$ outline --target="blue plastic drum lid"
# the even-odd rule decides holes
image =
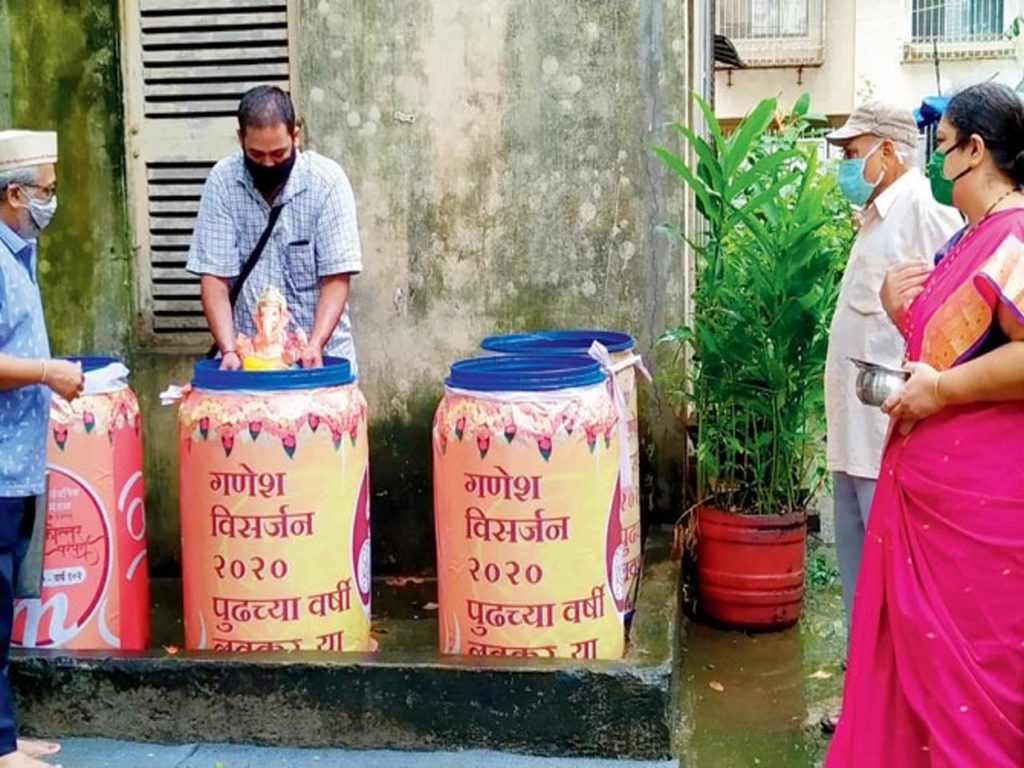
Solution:
[[[591,329],[569,329],[567,330],[548,330],[516,334],[489,336],[482,341],[481,346],[486,351],[510,354],[556,354],[560,355],[585,354],[596,340],[613,353],[626,351],[634,347],[634,339],[625,332]]]
[[[84,374],[101,369],[113,364],[122,362],[122,358],[115,356],[62,356],[57,359],[65,360],[74,363],[80,363]]]
[[[348,359],[324,356],[322,367],[267,371],[220,370],[220,360],[201,360],[195,363],[192,386],[197,389],[221,391],[278,391],[315,389],[348,385],[355,381]]]
[[[582,356],[556,355],[506,355],[504,356],[471,358],[458,361],[451,366],[450,373],[445,382],[450,388],[484,392],[541,392],[589,386],[602,383],[607,376],[598,362]]]

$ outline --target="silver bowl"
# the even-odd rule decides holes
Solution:
[[[858,399],[863,403],[870,406],[881,406],[889,397],[902,389],[909,375],[906,371],[895,369],[861,360],[849,358],[858,368],[855,388]]]

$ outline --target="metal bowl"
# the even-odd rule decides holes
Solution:
[[[858,369],[855,388],[858,399],[863,403],[870,406],[881,406],[889,397],[902,389],[909,375],[906,371],[895,369],[861,360],[850,358]]]

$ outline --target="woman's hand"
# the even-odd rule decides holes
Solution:
[[[907,363],[904,367],[911,375],[901,390],[888,398],[882,406],[882,411],[897,420],[916,421],[927,417],[939,411],[944,406],[939,389],[939,378],[941,374],[928,364],[917,362]]]
[[[924,284],[931,271],[931,266],[925,260],[914,260],[896,265],[887,271],[880,292],[881,303],[886,313],[897,328],[903,332],[907,312],[914,299],[922,293]]]

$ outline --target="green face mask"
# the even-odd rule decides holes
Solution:
[[[946,178],[944,174],[944,165],[948,152],[936,149],[931,155],[927,168],[927,173],[930,183],[933,196],[938,203],[949,206],[953,206],[953,190],[955,183],[973,169],[967,168],[952,179]],[[954,145],[949,151],[956,149]]]

